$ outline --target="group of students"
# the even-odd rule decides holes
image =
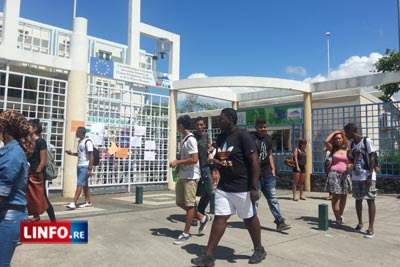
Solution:
[[[261,191],[266,198],[276,223],[277,230],[282,231],[290,229],[290,225],[286,224],[285,220],[281,214],[276,193],[275,167],[272,154],[272,145],[267,133],[266,121],[258,118],[255,124],[256,133],[253,135],[246,131],[237,127],[237,112],[233,109],[227,108],[222,110],[219,119],[220,128],[222,132],[218,136],[215,144],[208,146],[201,138],[206,136],[200,128],[204,129],[205,125],[203,118],[196,119],[196,131],[193,135],[190,130],[191,120],[188,114],[177,119],[177,129],[183,136],[180,149],[180,158],[170,162],[170,167],[179,167],[179,179],[176,184],[176,204],[186,211],[184,230],[174,242],[174,244],[181,244],[190,238],[190,229],[193,216],[197,216],[200,222],[199,233],[203,232],[211,216],[204,213],[205,206],[201,204],[203,197],[201,198],[196,211],[196,193],[199,179],[205,177],[204,166],[211,166],[219,172],[219,181],[215,191],[215,208],[211,231],[206,249],[200,257],[192,259],[192,264],[199,266],[215,266],[215,254],[218,244],[224,233],[227,221],[231,215],[237,214],[244,222],[248,230],[253,243],[254,251],[249,260],[250,264],[260,263],[268,255],[261,242],[261,228],[256,207]],[[203,150],[206,146],[209,150]]]
[[[204,150],[205,144],[204,121],[201,117],[196,119],[196,131],[193,135],[190,130],[190,117],[186,115],[178,118],[177,129],[183,135],[180,151],[180,158],[170,162],[170,167],[179,167],[179,179],[176,185],[176,204],[186,211],[185,224],[184,230],[174,242],[174,244],[181,244],[190,238],[190,229],[192,218],[197,217],[200,221],[199,233],[203,232],[211,217],[204,212],[204,203],[208,204],[209,199],[201,205],[196,209],[196,190],[200,177],[204,177],[202,169],[205,165],[209,164],[219,171],[220,177],[215,193],[215,216],[206,249],[200,257],[194,258],[191,262],[196,266],[215,266],[215,254],[218,244],[224,233],[227,221],[231,215],[237,214],[244,222],[253,242],[254,252],[248,263],[258,263],[266,258],[267,253],[262,245],[261,238],[260,224],[257,214],[257,204],[261,191],[266,198],[271,212],[275,219],[278,231],[290,229],[290,225],[286,224],[281,214],[276,196],[276,181],[271,139],[267,134],[266,119],[257,119],[255,123],[256,133],[252,134],[237,127],[237,112],[233,109],[227,108],[222,110],[219,119],[219,124],[222,132],[218,135],[216,143],[211,146],[213,149]],[[376,175],[374,169],[376,158],[376,152],[371,140],[358,134],[356,124],[350,123],[341,130],[335,131],[325,139],[326,150],[331,152],[332,160],[327,177],[326,189],[332,194],[332,207],[337,226],[341,227],[344,223],[343,214],[348,193],[353,192],[353,196],[356,200],[356,210],[358,221],[355,231],[359,231],[363,228],[362,211],[362,202],[365,198],[368,204],[369,224],[364,236],[371,239],[374,235],[375,201],[376,193],[375,183]],[[305,176],[306,154],[307,140],[300,140],[298,146],[294,151],[293,184],[293,201],[299,201],[296,197],[297,186],[300,190],[300,199],[305,200],[303,193]],[[348,140],[352,140],[350,145]]]

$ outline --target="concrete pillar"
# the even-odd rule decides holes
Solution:
[[[88,47],[87,24],[87,19],[78,17],[74,19],[73,32],[71,42],[71,70],[68,77],[67,108],[66,119],[65,144],[65,149],[75,152],[77,151],[77,144],[75,135],[75,131],[72,127],[76,122],[84,124],[86,117],[87,90],[88,88]],[[64,168],[63,191],[63,197],[73,197],[76,187],[76,179],[77,157],[65,155]]]
[[[172,40],[170,40],[171,42],[170,52],[169,59],[169,69],[168,71],[171,76],[172,80],[179,80],[180,66],[180,36],[176,35],[174,35]]]
[[[127,64],[137,68],[139,67],[140,53],[140,29],[141,7],[141,0],[129,0],[128,29],[128,47]]]
[[[305,186],[305,191],[311,191],[311,183],[312,159],[312,106],[312,94],[310,93],[304,93],[303,97],[304,99],[304,137],[307,141],[306,156],[306,161]]]
[[[238,110],[239,106],[239,102],[237,101],[233,101],[232,103],[232,107],[234,110]]]
[[[6,0],[4,4],[4,8],[3,10],[4,14],[3,27],[3,37],[2,44],[4,51],[7,51],[7,54],[12,55],[17,52],[18,30],[19,25],[20,5],[20,0]]]
[[[175,159],[176,159],[176,155],[177,139],[176,141],[177,133],[177,91],[173,90],[170,90],[169,107],[169,116],[170,130],[168,138],[169,142],[169,162]],[[168,189],[173,190],[175,189],[175,184],[173,180],[172,173],[172,171],[168,171]]]

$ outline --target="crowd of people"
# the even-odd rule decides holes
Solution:
[[[219,181],[215,191],[215,207],[214,218],[207,246],[202,255],[190,261],[196,266],[214,266],[217,247],[225,231],[227,222],[231,215],[236,215],[242,218],[252,240],[254,252],[249,259],[250,264],[259,263],[266,258],[267,253],[262,244],[261,239],[260,222],[257,216],[258,201],[261,193],[265,196],[271,212],[275,219],[276,229],[282,231],[290,229],[281,213],[276,195],[276,177],[271,138],[267,133],[267,124],[265,119],[258,118],[255,123],[255,133],[251,134],[237,126],[237,114],[235,110],[227,108],[220,113],[219,122],[221,133],[214,144],[208,144],[208,162],[212,168],[218,170],[219,176]],[[325,150],[330,161],[326,168],[327,176],[326,189],[329,193],[337,228],[341,228],[344,223],[344,213],[348,194],[352,192],[356,202],[356,211],[358,222],[354,230],[361,231],[363,227],[362,214],[362,202],[365,198],[368,204],[369,224],[364,234],[365,238],[372,238],[374,234],[375,202],[376,192],[375,184],[376,174],[374,167],[376,163],[376,152],[371,139],[364,137],[357,133],[357,128],[353,123],[349,123],[343,129],[332,132],[325,139]],[[204,165],[204,151],[200,153],[199,144],[195,141],[202,142],[199,138],[193,138],[189,144],[188,139],[191,135],[190,129],[190,117],[186,115],[179,118],[177,122],[178,131],[184,135],[181,145],[181,154],[184,158],[172,161],[169,165],[180,169],[176,193],[177,204],[186,210],[191,210],[191,213],[186,212],[185,229],[173,244],[181,244],[190,238],[190,221],[199,213],[196,209],[196,187],[199,180],[204,176],[199,167]],[[304,193],[304,187],[306,168],[306,153],[307,141],[302,139],[293,151],[294,165],[293,170],[292,201],[306,200]],[[204,229],[210,217],[200,220],[204,223],[199,227]],[[204,120],[197,118],[196,125],[201,120],[201,129],[204,129]],[[191,200],[182,206],[182,199]],[[300,197],[296,198],[297,188],[300,192]],[[203,205],[200,217],[205,215]],[[192,170],[189,174],[187,168]]]
[[[260,263],[266,258],[267,253],[262,244],[260,223],[257,214],[260,195],[264,194],[278,231],[285,231],[291,228],[282,215],[276,193],[276,172],[272,150],[272,141],[267,132],[267,123],[265,119],[258,118],[255,123],[255,133],[251,134],[237,126],[237,113],[233,108],[222,109],[219,119],[219,125],[222,132],[218,135],[215,143],[211,143],[205,129],[206,125],[203,118],[197,118],[195,122],[196,132],[191,132],[191,118],[187,115],[177,118],[177,129],[183,136],[180,146],[179,157],[169,163],[170,167],[178,168],[178,180],[176,184],[176,204],[185,211],[185,222],[183,231],[173,243],[182,244],[191,238],[190,231],[194,217],[201,223],[198,230],[199,235],[203,234],[208,223],[212,221],[211,230],[207,246],[203,254],[191,260],[193,265],[200,266],[214,266],[217,247],[226,230],[227,222],[232,215],[238,215],[243,221],[250,235],[254,251],[249,260],[250,264]],[[27,120],[24,116],[12,109],[0,113],[0,139],[4,145],[0,149],[0,266],[9,266],[15,249],[19,241],[19,223],[27,220],[35,222],[40,220],[40,215],[46,211],[51,222],[56,220],[54,210],[46,194],[45,169],[46,165],[47,145],[42,136],[42,125],[39,119]],[[355,230],[360,232],[364,226],[362,215],[362,201],[367,199],[369,220],[364,236],[371,239],[374,235],[375,201],[377,191],[375,186],[377,160],[376,151],[370,138],[360,135],[355,124],[349,123],[341,130],[334,131],[326,137],[324,150],[327,151],[327,173],[326,190],[330,193],[333,212],[337,227],[341,228],[344,223],[344,213],[348,194],[352,193],[355,199],[356,213],[358,220]],[[82,190],[85,196],[85,201],[80,207],[91,207],[88,179],[92,175],[93,161],[93,144],[86,136],[86,129],[80,126],[75,133],[78,139],[77,152],[65,151],[68,155],[77,157],[77,186],[74,199],[66,208],[75,209]],[[305,176],[307,140],[300,140],[293,152],[295,165],[293,169],[293,201],[306,200],[303,193]],[[211,199],[213,184],[215,188],[214,217],[204,212]],[[298,187],[300,192],[299,199],[295,197]],[[201,201],[196,201],[199,196]]]

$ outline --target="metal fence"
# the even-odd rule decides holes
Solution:
[[[50,183],[50,189],[62,189],[63,177],[62,171],[64,159],[64,137],[66,96],[68,83],[67,81],[45,77],[14,72],[6,70],[0,70],[0,108],[3,110],[12,109],[17,111],[24,115],[27,119],[39,118],[43,125],[43,130],[42,134],[48,145],[54,148],[55,161],[59,169],[59,176]]]
[[[131,184],[154,184],[167,182],[168,166],[169,96],[152,94],[144,91],[139,91],[141,88],[130,85],[113,80],[94,78],[89,86],[88,99],[87,126],[91,131],[91,135],[99,149],[101,157],[99,166],[95,168],[94,173],[89,182],[91,186],[128,186],[128,191]],[[112,146],[117,146],[117,153],[109,153]]]
[[[400,131],[400,102],[389,102],[385,103],[380,103],[359,105],[312,109],[313,137],[312,143],[313,153],[313,173],[323,173],[324,151],[323,153],[324,144],[324,140],[329,133],[338,129],[342,129],[348,123],[353,123],[357,125],[358,131],[361,135],[369,137],[373,141],[374,145],[377,150],[378,156],[381,166],[381,171],[380,175],[385,176],[399,176],[400,172],[400,157],[399,153]]]

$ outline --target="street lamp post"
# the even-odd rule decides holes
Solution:
[[[329,38],[331,34],[330,32],[326,32],[325,34],[327,38],[327,79],[330,80],[330,47]]]
[[[398,17],[398,39],[399,43],[398,46],[399,44],[398,48],[400,53],[400,0],[397,1]]]

